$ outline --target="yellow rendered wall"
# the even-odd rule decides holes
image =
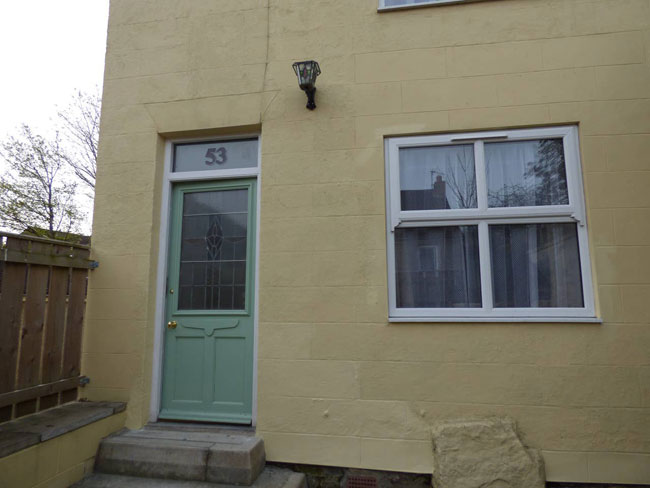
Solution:
[[[123,428],[126,417],[126,413],[119,413],[55,438],[20,451],[0,459],[0,488],[66,488],[92,472],[96,453],[101,439]]]
[[[157,247],[165,138],[260,128],[262,134],[258,386],[258,426],[270,460],[421,472],[432,470],[429,425],[442,418],[470,415],[507,414],[518,420],[526,442],[543,450],[550,480],[650,483],[650,0],[497,0],[378,13],[376,0],[112,0],[111,5],[93,244],[100,268],[91,274],[83,370],[93,380],[87,389],[89,398],[129,401],[128,426],[137,427],[147,420],[151,390]],[[385,206],[383,138],[387,136],[578,123],[596,296],[603,324],[388,324],[387,317]],[[315,112],[307,111],[290,63],[315,58],[321,65]]]

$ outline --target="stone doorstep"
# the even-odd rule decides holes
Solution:
[[[165,431],[188,432],[201,432],[218,433],[236,435],[255,436],[255,429],[250,426],[223,424],[219,424],[192,422],[169,421],[165,420],[163,421],[153,422],[147,423],[142,430],[149,431]]]
[[[0,424],[0,458],[4,457],[21,450],[62,435],[125,410],[127,403],[115,402],[75,402],[43,411],[21,418]]]
[[[151,478],[195,480],[205,480],[205,475],[209,444],[205,442],[172,441],[157,439],[154,444],[148,439],[128,438],[118,435],[103,440],[100,444],[95,464],[95,470],[102,473],[137,476]]]
[[[101,473],[151,478],[198,481],[250,486],[264,469],[265,463],[265,454],[263,441],[251,434],[247,435],[203,431],[200,426],[193,430],[168,430],[144,428],[136,431],[129,431],[104,439],[100,444],[95,466],[97,471]]]
[[[246,436],[241,435],[235,436],[228,433],[204,431],[199,429],[191,431],[165,430],[155,429],[154,431],[146,427],[142,429],[129,431],[121,435],[121,437],[129,438],[156,439],[178,441],[183,441],[206,442],[211,445],[217,442],[235,445],[240,445],[249,443],[251,439],[255,438],[253,433]]]
[[[238,445],[226,443],[216,443],[210,449],[207,467],[206,479],[213,482],[230,483],[236,482],[251,485],[263,470],[266,462],[264,444],[262,440],[258,438],[248,438],[249,440]]]

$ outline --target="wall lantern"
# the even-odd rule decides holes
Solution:
[[[313,111],[316,107],[314,100],[316,89],[315,84],[317,76],[321,73],[319,65],[316,61],[309,60],[307,61],[303,61],[297,62],[292,65],[295,72],[298,78],[300,88],[307,94],[308,102],[305,107]]]

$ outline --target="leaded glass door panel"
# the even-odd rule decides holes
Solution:
[[[240,423],[250,423],[252,411],[253,330],[255,212],[255,180],[234,180],[220,183],[182,183],[173,188],[167,287],[165,352],[163,372],[162,408],[159,418]]]

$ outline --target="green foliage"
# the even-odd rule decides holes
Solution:
[[[0,145],[0,156],[7,164],[9,171],[0,177],[0,226],[19,232],[25,231],[36,236],[60,239],[77,231],[83,215],[75,202],[77,184],[64,173],[68,159],[61,145],[60,137],[57,133],[53,139],[49,140],[33,132],[28,125],[23,125],[19,134],[10,137]]]

